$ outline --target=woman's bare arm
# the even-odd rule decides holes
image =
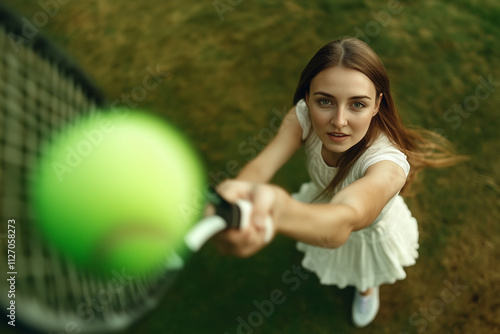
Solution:
[[[284,118],[276,135],[270,143],[252,160],[242,168],[236,179],[246,181],[264,183],[269,182],[276,172],[298,149],[301,145],[302,129],[296,115],[295,107],[292,107]]]
[[[399,192],[406,182],[406,177],[402,168],[394,162],[388,161],[383,161],[370,166],[366,171],[365,176],[346,187],[333,197],[330,203],[324,204],[307,204],[296,201],[288,197],[284,204],[284,209],[276,218],[277,232],[306,243],[329,248],[335,248],[341,246],[348,238],[351,232],[359,230],[370,225],[377,217],[388,202]]]
[[[263,225],[263,218],[270,215],[274,222],[275,232],[309,244],[327,248],[334,248],[339,247],[346,242],[351,232],[359,230],[370,225],[380,213],[384,207],[400,190],[406,182],[406,177],[402,168],[394,162],[388,161],[383,161],[370,166],[366,171],[365,176],[346,187],[333,197],[330,203],[322,204],[312,204],[302,203],[291,198],[289,194],[281,188],[271,185],[237,181],[230,181],[223,183],[218,189],[228,200],[246,199],[253,202],[252,225],[257,228],[246,231],[228,231],[223,237],[220,244],[226,253],[230,253],[238,256],[250,256],[265,246],[263,229],[258,227]]]

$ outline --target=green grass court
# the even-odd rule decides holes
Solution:
[[[295,87],[302,69],[315,52],[328,41],[344,35],[360,36],[378,53],[389,72],[396,101],[405,122],[440,132],[454,144],[458,152],[472,157],[469,161],[451,168],[425,171],[415,189],[417,195],[405,199],[419,223],[420,255],[416,265],[407,269],[407,279],[381,288],[381,309],[374,323],[364,330],[355,329],[350,322],[352,289],[340,289],[320,285],[316,277],[296,269],[302,258],[293,241],[280,236],[264,251],[246,260],[219,256],[211,243],[194,257],[157,309],[123,333],[236,334],[265,333],[301,334],[306,333],[500,333],[500,156],[500,22],[500,2],[492,0],[461,0],[446,2],[423,0],[307,1],[219,0],[215,9],[213,0],[195,1],[135,1],[103,0],[55,1],[58,11],[40,28],[77,61],[111,100],[164,115],[190,137],[202,154],[212,181],[232,176],[268,142],[284,112],[290,108]],[[273,181],[293,193],[307,178],[303,153],[298,153]],[[31,20],[37,12],[46,10],[38,1],[4,0],[5,4]],[[135,89],[151,71],[161,74],[161,81],[144,96]]]

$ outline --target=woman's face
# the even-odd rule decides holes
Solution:
[[[359,142],[366,134],[373,116],[378,112],[382,94],[377,97],[375,86],[369,78],[359,71],[339,66],[334,66],[321,71],[311,82],[309,92],[306,96],[306,102],[309,108],[311,119],[315,133],[323,143],[322,155],[326,163],[332,166],[336,166],[338,160],[344,152]]]

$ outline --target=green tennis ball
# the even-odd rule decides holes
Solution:
[[[205,181],[202,163],[192,147],[181,133],[164,121],[149,114],[119,110],[97,113],[82,118],[62,130],[47,144],[35,169],[31,191],[34,209],[41,231],[56,248],[82,266],[102,272],[124,269],[132,273],[148,272],[165,266],[167,257],[180,250],[185,233],[200,217],[204,204],[200,197]]]

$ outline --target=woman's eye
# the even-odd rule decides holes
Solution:
[[[359,102],[355,102],[351,105],[356,109],[360,109],[364,107],[365,105],[363,103]]]
[[[322,106],[326,106],[331,104],[329,100],[327,99],[321,99],[320,101],[319,99],[319,104]]]

